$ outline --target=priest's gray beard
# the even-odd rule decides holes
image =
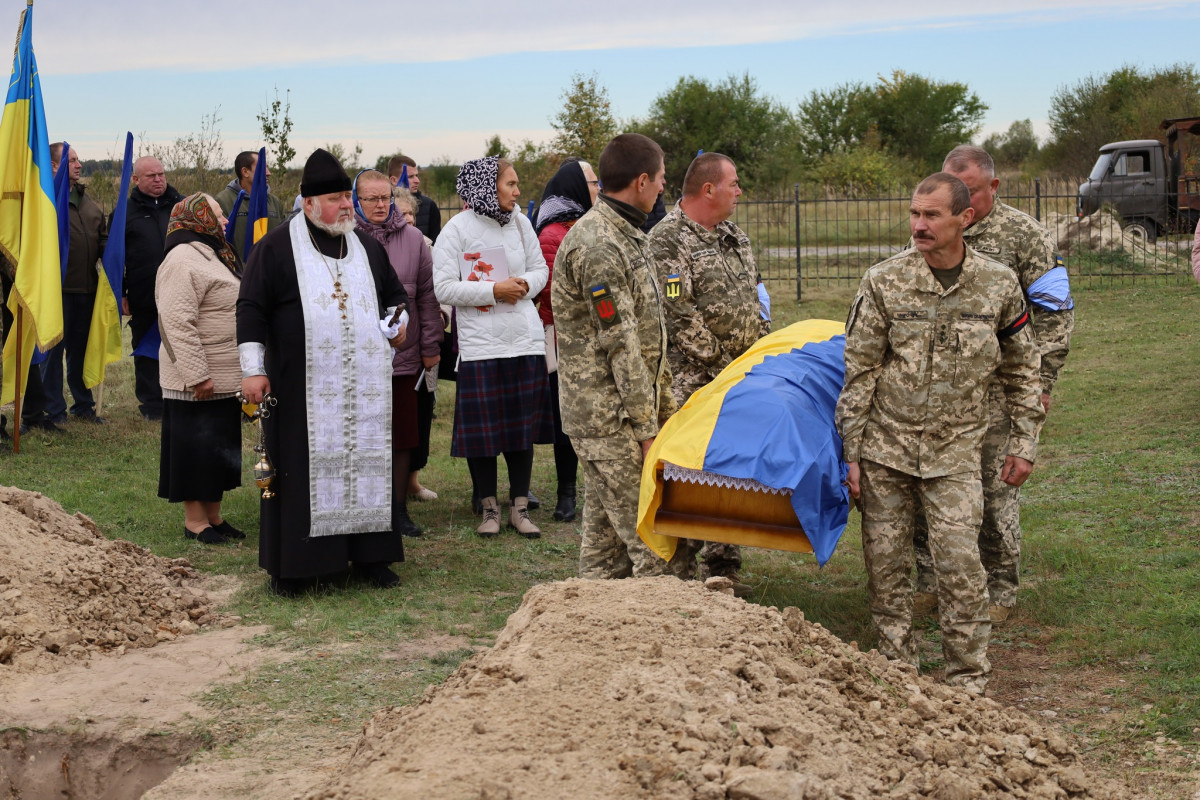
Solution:
[[[346,235],[353,231],[355,227],[353,211],[345,211],[345,219],[340,218],[332,224],[325,223],[321,220],[322,212],[321,200],[317,197],[313,197],[312,215],[307,218],[317,228],[332,236],[339,236]]]

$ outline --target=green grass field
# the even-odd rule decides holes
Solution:
[[[1023,492],[1024,559],[1020,611],[1023,625],[1002,634],[1011,645],[1034,633],[1050,654],[1050,669],[1059,673],[1100,665],[1128,687],[1110,702],[1130,713],[1111,736],[1142,743],[1161,735],[1195,742],[1200,724],[1200,373],[1197,368],[1200,286],[1137,286],[1077,292],[1075,340],[1043,436],[1038,467]],[[128,359],[111,369],[102,400],[107,427],[72,425],[66,434],[23,436],[20,454],[0,453],[0,482],[45,493],[68,509],[89,514],[109,536],[131,540],[161,555],[188,557],[204,574],[233,576],[240,584],[227,609],[248,623],[269,625],[261,645],[294,651],[295,658],[207,695],[206,702],[224,711],[201,731],[217,746],[232,744],[268,724],[331,725],[353,732],[375,708],[412,701],[454,669],[472,646],[489,644],[530,585],[574,576],[578,549],[577,524],[553,523],[547,507],[533,514],[547,535],[530,542],[509,533],[488,542],[475,537],[466,465],[448,457],[454,386],[443,382],[434,429],[433,459],[422,480],[442,495],[435,503],[410,506],[426,537],[406,540],[407,562],[398,567],[403,585],[387,591],[334,587],[290,601],[269,595],[256,553],[258,493],[249,476],[251,429],[246,428],[246,480],[225,502],[226,517],[250,534],[243,547],[206,547],[183,539],[181,510],[157,498],[158,430],[139,419],[132,394],[132,373]],[[754,603],[796,607],[846,640],[871,646],[857,518],[854,514],[832,563],[818,570],[811,557],[765,551],[748,552],[744,578],[755,587]],[[809,291],[802,306],[777,295],[776,324],[814,317],[842,319],[852,288]],[[554,488],[551,448],[541,447],[535,461],[534,490],[552,507]],[[448,646],[435,656],[396,657],[401,644],[445,636]]]

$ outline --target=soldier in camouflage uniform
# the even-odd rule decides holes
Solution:
[[[642,542],[636,531],[641,465],[659,429],[676,409],[666,351],[666,327],[662,315],[662,291],[649,262],[646,236],[639,229],[662,189],[664,176],[662,151],[651,139],[637,134],[621,134],[605,148],[598,164],[603,189],[595,205],[568,232],[557,253],[551,291],[559,350],[560,409],[563,427],[583,463],[585,482],[579,574],[586,578],[617,578],[674,573],[686,578],[688,548],[682,547],[668,565]]]
[[[1001,478],[1017,486],[1030,474],[1044,412],[1039,402],[1038,353],[1029,328],[1024,294],[1012,271],[966,247],[961,234],[973,218],[968,187],[946,172],[926,178],[915,191],[909,216],[916,247],[872,267],[864,277],[847,319],[845,384],[837,406],[836,421],[843,440],[850,493],[859,500],[871,615],[881,653],[919,665],[912,621],[911,552],[917,504],[925,508],[938,590],[947,681],[982,694],[991,669],[986,652],[991,629],[986,581],[977,542],[983,504],[980,470],[981,447],[988,424],[988,388],[998,379],[1012,428]]]
[[[682,200],[650,233],[650,254],[666,299],[664,305],[669,337],[668,357],[672,373],[674,398],[681,407],[694,392],[714,379],[723,368],[743,353],[761,336],[769,332],[769,321],[761,319],[758,290],[759,276],[749,238],[730,220],[741,193],[735,162],[720,153],[703,153],[693,160],[684,178]],[[739,546],[708,541],[701,551],[703,577],[714,575],[733,578],[736,589],[743,588],[738,579],[742,559]]]
[[[1013,269],[1030,304],[1032,332],[1041,354],[1041,403],[1048,413],[1051,391],[1068,354],[1073,326],[1073,308],[1067,274],[1053,238],[1034,218],[994,199],[1000,181],[995,177],[993,160],[983,148],[960,145],[947,156],[943,169],[964,181],[970,191],[974,220],[964,233],[965,243],[977,252]],[[984,440],[981,465],[984,494],[984,514],[979,539],[980,555],[988,576],[990,613],[994,622],[1004,622],[1017,600],[1021,534],[1019,511],[1020,489],[999,479],[1011,426],[1004,411],[1002,389],[995,381],[989,391],[990,423]],[[915,605],[920,612],[936,604],[936,587],[923,518],[919,518],[915,539],[917,576]]]

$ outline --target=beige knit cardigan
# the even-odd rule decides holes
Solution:
[[[175,246],[166,256],[157,273],[155,292],[162,343],[159,352],[159,376],[165,398],[193,400],[192,389],[211,377],[214,383],[214,399],[234,395],[241,387],[241,372],[237,350],[235,310],[241,283],[208,246],[195,242]]]

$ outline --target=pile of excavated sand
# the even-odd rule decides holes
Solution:
[[[477,654],[417,706],[379,711],[368,723],[352,757],[340,773],[308,794],[310,800],[389,798],[516,800],[520,798],[734,800],[809,800],[845,798],[1118,798],[1124,789],[1086,775],[1064,733],[1044,727],[1021,712],[918,676],[911,668],[843,642],[796,610],[765,608],[670,577],[615,581],[570,580],[531,588],[492,649]]]
[[[185,559],[163,559],[132,543],[105,539],[92,520],[82,514],[69,515],[55,502],[37,493],[0,486],[0,679],[8,671],[53,671],[66,659],[85,659],[96,651],[122,651],[128,647],[145,647],[192,632],[214,620],[213,601],[195,586],[200,576]]]

